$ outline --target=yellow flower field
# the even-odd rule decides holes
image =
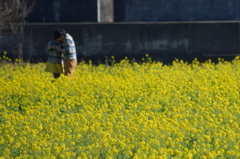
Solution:
[[[210,61],[201,63],[196,60],[189,64],[179,60],[174,61],[172,65],[164,65],[160,62],[130,63],[126,59],[111,66],[104,65],[94,66],[90,64],[81,63],[77,66],[73,80],[64,76],[52,83],[52,74],[44,72],[45,63],[41,63],[33,65],[28,64],[24,66],[7,64],[0,67],[0,155],[2,159],[7,158],[21,159],[30,158],[63,159],[90,158],[109,159],[113,158],[126,159],[130,158],[137,159],[153,158],[174,159],[182,158],[191,159],[240,159],[240,100],[239,96],[240,90],[240,60],[237,56],[232,62],[227,62],[220,59],[219,63],[215,64]]]

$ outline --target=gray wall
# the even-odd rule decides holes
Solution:
[[[112,22],[114,21],[113,8],[113,0],[97,0],[98,4],[98,22]]]
[[[170,57],[187,57],[214,56],[238,54],[240,52],[239,29],[239,22],[200,22],[196,23],[192,22],[184,23],[165,23],[94,23],[56,24],[26,24],[24,34],[3,34],[0,40],[0,53],[7,51],[11,55],[17,57],[18,55],[18,44],[21,43],[23,47],[23,54],[25,58],[29,58],[37,60],[44,59],[48,55],[43,51],[48,42],[52,37],[54,30],[60,28],[64,29],[73,36],[75,41],[79,58],[82,52],[86,52],[87,57],[92,57],[96,56],[101,57],[114,55],[117,56],[125,56],[138,57],[146,54],[147,53],[156,59],[164,60]]]

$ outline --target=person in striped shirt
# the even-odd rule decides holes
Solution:
[[[63,56],[64,62],[64,74],[69,76],[71,78],[73,77],[74,71],[77,65],[77,54],[76,50],[75,43],[71,35],[67,33],[66,32],[66,31],[62,29],[59,29],[55,31],[56,36],[57,35],[59,35],[59,38],[57,40],[61,43],[62,47],[61,48],[61,52],[63,53],[64,57]]]
[[[64,73],[63,70],[63,53],[61,51],[61,45],[59,39],[58,41],[59,37],[57,34],[54,34],[53,40],[52,38],[48,43],[46,48],[45,49],[45,50],[48,54],[48,58],[45,70],[46,72],[50,72],[53,73],[53,77],[56,79],[59,78],[62,73]]]

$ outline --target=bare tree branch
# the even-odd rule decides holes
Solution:
[[[0,16],[0,32],[3,30],[7,30],[11,29],[11,31],[15,33],[17,32],[21,32],[23,31],[23,27],[25,23],[25,19],[31,11],[32,11],[35,4],[35,0],[0,0],[0,11],[1,9]],[[19,25],[14,25],[17,23]]]

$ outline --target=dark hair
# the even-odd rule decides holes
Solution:
[[[54,38],[55,40],[59,38],[63,35],[67,35],[66,34],[65,30],[61,29],[59,29],[55,31],[54,34]]]

